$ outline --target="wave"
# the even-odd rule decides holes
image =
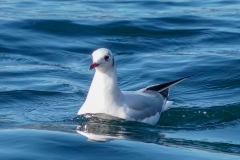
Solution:
[[[166,127],[168,127],[174,129],[181,129],[194,130],[211,129],[220,127],[224,127],[238,123],[240,120],[240,103],[233,103],[235,104],[231,104],[222,106],[216,106],[205,108],[174,108],[170,109],[167,111],[162,113],[160,120],[157,124]]]
[[[239,155],[239,145],[231,142],[208,141],[206,138],[201,140],[197,139],[191,139],[191,136],[183,138],[173,137],[169,136],[169,132],[180,130],[187,130],[191,135],[190,131],[202,130],[206,130],[219,128],[226,127],[235,123],[240,120],[239,111],[240,107],[239,103],[227,106],[221,106],[215,107],[206,110],[194,108],[188,109],[171,109],[165,113],[174,111],[178,114],[168,114],[168,117],[165,115],[162,116],[160,122],[155,126],[148,125],[142,123],[125,121],[121,119],[110,117],[112,116],[100,115],[95,116],[89,115],[79,116],[74,118],[70,120],[67,120],[64,122],[78,125],[76,130],[78,134],[80,134],[86,137],[92,141],[101,141],[99,142],[111,141],[117,139],[121,139],[134,141],[138,141],[146,143],[151,143],[168,146],[190,148],[195,148],[195,149],[229,153]],[[193,117],[186,119],[180,115],[189,115],[195,114],[194,115],[198,114],[198,116]],[[214,114],[214,116],[209,116],[210,114]],[[177,119],[174,115],[178,115]]]
[[[76,123],[74,124],[85,123],[108,124],[110,125],[117,124],[125,126],[133,126],[137,125],[138,127],[141,126],[149,127],[153,129],[176,130],[200,130],[213,129],[225,127],[233,125],[239,124],[240,120],[240,103],[231,104],[222,106],[216,106],[205,108],[198,108],[194,107],[190,108],[172,108],[162,113],[159,121],[156,126],[150,126],[146,124],[135,122],[126,121],[106,115],[102,114],[90,115],[79,116],[74,118],[70,120],[66,120],[67,122]]]

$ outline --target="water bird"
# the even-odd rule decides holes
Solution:
[[[135,121],[149,124],[154,125],[159,121],[161,113],[164,111],[166,111],[173,102],[168,100],[169,94],[169,87],[170,87],[188,78],[189,76],[182,78],[169,82],[163,84],[159,84],[148,86],[145,88],[135,91],[121,91],[118,84],[117,72],[114,60],[114,56],[110,50],[106,48],[101,48],[96,50],[92,54],[92,63],[89,68],[89,70],[95,68],[95,73],[87,96],[85,101],[79,110],[77,115],[90,114],[105,114],[124,119],[130,121]]]

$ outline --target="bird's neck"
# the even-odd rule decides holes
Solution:
[[[123,95],[119,88],[118,83],[117,72],[115,67],[112,67],[112,68],[104,72],[103,72],[96,70],[89,92],[87,98],[88,99],[94,100],[94,99],[100,103],[101,105],[101,103],[105,105],[107,104],[112,105],[117,105],[113,103],[117,103],[122,101],[121,100],[123,97]]]

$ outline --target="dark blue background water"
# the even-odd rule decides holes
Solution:
[[[94,1],[26,0],[0,0],[0,159],[131,159],[240,159],[240,35],[240,0],[218,0],[202,1],[198,0],[152,1]],[[122,90],[134,90],[142,88],[148,85],[167,82],[188,75],[195,74],[195,76],[171,88],[171,94],[170,99],[175,102],[171,109],[163,113],[161,118],[157,125],[153,126],[120,120],[109,120],[94,118],[76,117],[77,112],[84,101],[93,76],[94,71],[87,72],[91,62],[90,53],[100,47],[109,48],[115,55],[116,64],[118,71],[120,86]],[[77,134],[81,131],[95,135],[102,136],[111,141],[104,143],[87,141],[87,137]]]

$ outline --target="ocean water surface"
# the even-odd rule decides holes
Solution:
[[[117,1],[109,0],[103,1],[94,0],[88,1],[64,0],[0,0],[0,159],[123,159],[240,159],[240,0],[211,0],[207,1],[193,0],[154,1],[132,0]],[[163,83],[189,75],[195,75],[187,80],[176,85],[171,88],[170,98],[174,103],[171,108],[162,114],[158,123],[154,126],[135,122],[129,122],[119,119],[110,119],[82,116],[77,116],[77,112],[85,100],[94,72],[88,70],[91,60],[91,53],[96,49],[102,47],[108,48],[114,53],[119,79],[119,85],[122,90],[136,90],[154,84]]]

